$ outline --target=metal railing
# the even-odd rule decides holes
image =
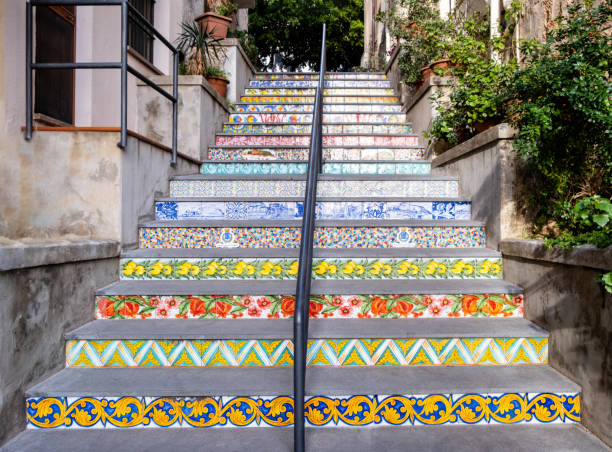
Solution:
[[[179,55],[177,49],[161,34],[154,27],[128,0],[27,0],[26,5],[26,121],[25,140],[31,140],[33,130],[33,97],[32,82],[34,70],[63,69],[121,69],[121,77],[120,140],[117,145],[121,148],[125,148],[127,143],[127,76],[128,72],[136,77],[173,103],[172,124],[172,155],[171,164],[175,165],[177,161],[178,92],[178,67]],[[116,62],[33,63],[33,8],[37,6],[121,6],[121,62]],[[173,54],[173,94],[169,93],[128,64],[128,24],[130,20],[138,27],[147,32],[151,33],[161,41]]]
[[[305,382],[309,311],[309,304],[311,287],[316,198],[318,176],[322,168],[322,112],[324,81],[324,76],[326,69],[326,26],[324,23],[322,34],[321,57],[318,86],[316,91],[313,114],[310,149],[306,183],[299,262],[299,270],[297,279],[296,298],[294,317],[294,452],[304,452],[305,448]]]

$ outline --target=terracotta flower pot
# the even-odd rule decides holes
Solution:
[[[499,121],[494,119],[488,119],[482,122],[477,122],[473,124],[473,126],[477,133],[480,133],[492,128],[493,127],[497,125]]]
[[[211,86],[221,95],[221,97],[225,98],[227,93],[227,86],[230,82],[226,79],[225,78],[213,77],[206,77],[206,79]]]
[[[423,81],[424,82],[430,78],[431,76],[435,75],[435,74],[431,68],[432,67],[429,66],[421,68],[422,79]]]
[[[207,32],[212,38],[222,39],[226,38],[229,26],[232,22],[231,18],[219,15],[211,12],[207,12],[199,16],[195,19],[199,26],[202,33]]]
[[[456,67],[456,64],[452,63],[450,59],[442,59],[440,60],[434,61],[434,62],[430,64],[429,68],[431,69],[434,74],[442,72],[443,73],[447,73],[452,68]]]

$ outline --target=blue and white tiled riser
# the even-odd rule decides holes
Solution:
[[[362,197],[423,197],[454,198],[458,196],[458,182],[453,180],[321,180],[318,184],[318,193],[328,197],[345,197],[349,198]],[[171,181],[170,190],[170,196],[175,197],[262,197],[266,196],[291,197],[304,197],[305,181],[275,180],[177,180]]]
[[[425,162],[381,163],[323,163],[323,174],[379,174],[428,175],[430,172],[430,162]],[[234,174],[251,175],[274,174],[306,174],[307,168],[307,163],[242,163],[205,163],[201,165],[201,173],[210,175],[217,174],[222,174],[227,175]]]
[[[340,113],[344,112],[361,113],[401,113],[401,104],[323,104],[323,113]],[[237,104],[234,112],[243,113],[254,113],[258,112],[271,113],[305,113],[312,112],[313,108],[313,104]]]
[[[418,220],[452,219],[461,220],[470,219],[470,202],[443,201],[425,202],[408,202],[344,201],[342,202],[318,202],[316,209],[316,219],[395,219]],[[156,202],[156,220],[186,220],[190,219],[213,220],[290,220],[303,218],[303,202],[281,202],[269,201],[235,202],[172,202]]]
[[[314,88],[318,86],[318,80],[251,80],[249,86],[251,88]],[[386,80],[328,80],[324,82],[326,88],[390,88],[390,81]]]

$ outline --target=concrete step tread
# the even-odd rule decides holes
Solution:
[[[458,181],[458,178],[449,176],[415,175],[375,174],[348,174],[344,175],[338,174],[321,174],[317,177],[319,181],[393,181]],[[201,181],[214,180],[262,180],[277,181],[281,180],[298,181],[306,181],[307,174],[257,174],[253,175],[245,174],[194,174],[190,175],[176,176],[170,178],[171,181],[176,180]]]
[[[307,145],[289,145],[291,146],[283,145],[210,145],[209,148],[230,149],[254,149],[258,148],[283,149],[287,148],[296,149],[308,149],[311,147]],[[348,146],[342,145],[323,145],[323,149],[343,148],[358,149],[378,149],[383,147],[376,145],[352,145]],[[407,145],[403,146],[384,146],[384,149],[423,149],[425,146],[413,145]]]
[[[343,202],[347,201],[354,202],[471,202],[470,198],[460,197],[398,197],[382,196],[368,197],[364,196],[352,197],[348,196],[334,197],[317,196],[317,202]],[[155,202],[246,202],[304,202],[304,196],[282,197],[241,197],[239,198],[235,197],[156,197]]]
[[[335,136],[347,136],[351,137],[355,136],[362,137],[411,137],[418,138],[418,135],[413,133],[399,134],[362,133],[325,133],[322,137]],[[280,133],[276,134],[255,132],[253,133],[240,133],[218,132],[217,131],[216,136],[228,136],[232,137],[241,136],[258,136],[275,137],[280,136],[284,137],[293,136],[308,137],[311,133]]]
[[[472,452],[495,451],[530,452],[610,452],[609,448],[579,425],[570,424],[524,425],[459,425],[358,428],[306,428],[306,452],[369,452],[376,450],[395,452]],[[0,450],[2,452],[44,451],[49,452],[64,452],[68,450],[76,450],[84,452],[156,452],[197,450],[201,452],[244,452],[246,443],[250,452],[291,452],[293,448],[293,428],[229,428],[203,429],[141,428],[137,429],[28,430],[22,433]]]
[[[349,220],[317,220],[314,227],[484,227],[486,223],[482,221],[466,220],[388,220],[384,219],[376,220]],[[138,227],[167,227],[165,228],[188,227],[202,228],[207,227],[217,228],[240,227],[302,227],[302,219],[297,220],[173,220],[153,221],[142,223]]]
[[[322,125],[346,125],[350,126],[354,125],[358,126],[365,125],[377,125],[375,126],[383,125],[402,126],[406,125],[410,126],[413,123],[405,121],[407,122],[323,122]],[[270,125],[274,126],[279,125],[311,125],[311,122],[276,122],[272,121],[270,122],[224,122],[223,125],[235,126],[236,125]],[[256,112],[246,112],[244,113],[231,113],[234,114],[252,114]],[[343,115],[351,113],[342,112]],[[323,113],[327,115],[331,113]],[[358,113],[361,114],[368,114],[366,113]],[[285,114],[291,114],[290,112]],[[304,114],[310,114],[309,112]]]
[[[410,294],[426,294],[430,295],[441,294],[520,294],[524,291],[519,287],[506,281],[492,279],[490,280],[317,280],[312,281],[311,294],[317,295]],[[147,280],[143,281],[133,280],[125,280],[113,283],[98,290],[96,295],[103,296],[126,295],[178,296],[185,295],[294,295],[296,291],[296,280],[192,280],[186,281],[182,280],[164,281]]]
[[[332,249],[326,248],[314,248],[313,258],[329,257],[338,258],[347,257],[386,258],[446,258],[450,259],[459,258],[501,258],[501,252],[487,248],[336,248]],[[176,249],[146,249],[123,250],[121,258],[203,258],[235,257],[244,258],[299,258],[299,248],[258,249],[254,248]]]
[[[328,160],[323,160],[323,164],[394,164],[417,163],[430,163],[429,161],[421,160],[358,160],[360,161],[352,160]],[[273,160],[267,159],[265,160],[249,160],[245,161],[227,160],[204,161],[203,163],[210,164],[259,164],[263,163],[270,164],[307,164],[309,160]]]
[[[310,319],[309,324],[309,339],[349,339],[436,338],[509,338],[548,337],[548,332],[525,319],[509,319],[491,318],[487,319],[459,318],[453,319],[442,318],[438,319]],[[229,322],[221,319],[197,319],[189,320],[173,319],[151,320],[126,320],[96,320],[66,334],[66,340],[88,339],[93,340],[102,340],[123,339],[127,340],[148,339],[172,340],[195,339],[293,339],[293,319],[236,319]]]
[[[576,393],[580,391],[580,387],[547,365],[522,365],[518,366],[421,366],[367,367],[342,368],[338,367],[315,367],[306,371],[306,394],[321,396],[368,395],[408,395],[486,393],[494,394],[510,392],[526,393]],[[293,368],[255,367],[233,368],[214,367],[208,368],[67,368],[25,392],[27,397],[88,396],[92,397],[131,396],[266,396],[289,395],[293,393]]]

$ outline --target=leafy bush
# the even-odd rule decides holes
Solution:
[[[181,32],[177,39],[177,48],[185,57],[185,61],[179,68],[181,75],[205,75],[208,66],[214,61],[218,61],[221,53],[220,47],[219,43],[222,39],[214,38],[206,31],[202,32],[196,22],[183,22],[181,25]]]
[[[228,79],[228,74],[220,68],[215,66],[209,65],[206,67],[205,74],[204,72],[205,77],[212,77]]]
[[[219,4],[215,9],[215,13],[221,15],[221,16],[230,17],[239,10],[238,9],[238,8],[236,4],[235,4],[230,0],[226,0]]]
[[[233,37],[238,38],[242,47],[250,61],[255,65],[258,61],[259,50],[255,42],[254,36],[244,30],[239,30],[237,29],[228,33],[228,37]]]
[[[596,7],[578,3],[569,7],[567,17],[559,18],[544,44],[526,43],[523,48],[526,55],[526,66],[517,72],[510,94],[514,100],[510,113],[510,121],[519,130],[514,149],[528,162],[531,173],[530,183],[533,187],[533,206],[541,223],[551,219],[563,221],[572,209],[568,209],[571,201],[586,196],[599,195],[609,199],[612,195],[612,110],[610,102],[612,87],[610,80],[610,60],[612,56],[612,40],[610,33],[612,14],[611,2],[607,1]],[[574,234],[571,222],[565,221],[566,228]],[[586,234],[591,226],[585,224],[585,229],[578,233]],[[598,234],[596,227],[592,233]]]

